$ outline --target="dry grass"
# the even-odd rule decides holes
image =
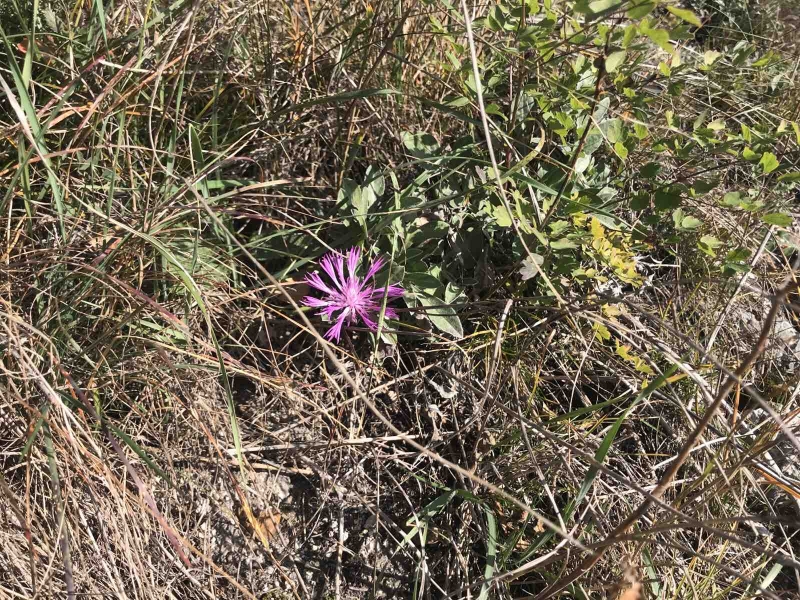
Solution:
[[[175,3],[126,2],[38,3],[34,54],[27,18],[3,17],[0,192],[0,597],[247,598],[617,598],[788,598],[800,595],[798,429],[799,363],[794,355],[797,293],[785,227],[766,227],[753,212],[721,209],[723,193],[747,187],[774,212],[797,210],[776,180],[753,176],[745,160],[712,152],[656,154],[649,139],[626,158],[625,203],[649,182],[637,173],[653,159],[675,183],[708,170],[720,173],[720,188],[686,199],[686,212],[705,216],[704,232],[750,251],[751,276],[723,277],[718,264],[663,224],[652,225],[664,237],[632,245],[645,286],[627,285],[610,263],[545,264],[528,288],[516,271],[538,241],[516,221],[503,238],[494,222],[484,221],[487,244],[468,277],[459,241],[474,220],[465,207],[497,183],[507,210],[525,189],[508,174],[522,172],[550,187],[577,159],[547,119],[522,133],[491,111],[528,84],[550,97],[566,89],[572,56],[599,52],[591,41],[555,44],[556,54],[517,55],[502,32],[479,28],[474,43],[480,69],[513,75],[509,89],[487,85],[485,111],[469,92],[469,46],[459,9],[421,2]],[[325,343],[296,303],[307,291],[301,276],[324,251],[359,244],[413,263],[404,245],[426,249],[431,240],[391,235],[400,222],[420,229],[448,221],[449,235],[436,242],[443,270],[456,269],[466,291],[452,301],[466,333],[459,340],[432,327],[436,307],[403,306],[397,345],[357,329],[338,348]],[[787,8],[762,2],[757,47],[780,49],[786,56],[783,87],[773,92],[771,74],[753,69],[749,85],[727,89],[716,80],[692,74],[682,94],[668,97],[663,79],[648,104],[655,132],[669,109],[689,123],[705,108],[736,125],[798,120],[793,37],[767,17]],[[379,167],[397,201],[363,228],[336,198],[348,180],[364,181],[369,166]],[[551,206],[554,221],[568,219],[572,179],[587,182],[572,171]],[[421,157],[402,134],[424,131],[436,137],[438,157]],[[582,99],[592,108],[610,92],[601,73]],[[591,266],[605,273],[620,293],[572,270]],[[781,138],[781,160],[797,169],[797,144]],[[616,217],[638,223],[639,216],[622,202],[608,205]],[[704,49],[682,41],[685,60]],[[718,26],[714,40],[743,35]],[[633,121],[622,102],[609,109]],[[452,180],[480,182],[461,190]],[[486,156],[486,137],[498,156]]]

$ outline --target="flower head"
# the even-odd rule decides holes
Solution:
[[[345,270],[345,259],[341,254],[331,253],[325,256],[319,261],[319,265],[333,283],[326,283],[317,271],[306,276],[307,283],[324,294],[323,298],[307,296],[302,301],[307,306],[321,309],[318,314],[327,316],[330,321],[335,321],[333,325],[325,334],[326,339],[339,341],[343,324],[352,325],[360,319],[369,329],[376,331],[384,294],[390,299],[402,296],[405,291],[398,285],[374,286],[374,276],[386,262],[380,257],[369,265],[363,277],[359,277],[356,272],[360,263],[361,253],[359,249],[354,247],[347,253]],[[387,318],[397,318],[397,311],[387,306],[384,313]]]

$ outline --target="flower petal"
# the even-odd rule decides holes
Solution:
[[[365,274],[363,282],[365,283],[372,278],[381,268],[384,265],[385,261],[382,257],[378,257],[370,266],[366,274]]]
[[[311,296],[307,296],[303,298],[302,303],[306,306],[318,308],[323,308],[327,307],[331,304],[331,300],[325,300],[319,299]]]
[[[370,295],[373,300],[382,299],[385,291],[386,296],[391,299],[392,298],[402,297],[404,294],[404,289],[398,285],[391,285],[385,288],[381,287],[376,288],[370,292]]]
[[[334,313],[337,311],[342,310],[343,307],[339,305],[335,305],[326,306],[326,307],[317,314],[321,316],[326,316],[329,321],[334,321]]]
[[[398,314],[394,309],[390,307],[386,307],[384,314],[385,318],[393,319],[397,319],[398,318]]]
[[[340,341],[342,326],[345,320],[346,313],[341,314],[335,324],[325,333],[324,337],[330,340]]]
[[[342,255],[337,254],[334,258],[333,261],[336,267],[339,277],[339,278],[342,283],[342,289],[344,292],[344,287],[347,282],[344,271],[344,259]]]
[[[343,293],[344,297],[353,300],[358,303],[365,297],[361,289],[362,282],[356,277],[350,276],[347,280]]]
[[[343,276],[341,280],[337,274],[337,262],[343,260],[332,253],[330,253],[319,260],[319,264],[326,273],[331,279],[339,290],[342,290],[345,283]],[[343,269],[339,268],[340,272]]]
[[[356,270],[359,264],[360,260],[361,252],[358,247],[352,247],[348,253],[347,260],[348,271],[351,277],[355,279],[356,277]]]
[[[373,331],[377,331],[377,323],[370,318],[366,310],[362,308],[356,310],[361,318],[361,319],[368,328]]]
[[[306,275],[305,279],[308,284],[313,287],[317,289],[330,295],[337,295],[338,293],[324,282],[321,278],[319,274],[315,272]]]

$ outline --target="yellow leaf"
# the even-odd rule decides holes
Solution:
[[[636,359],[630,354],[630,345],[618,345],[616,349],[616,354],[625,360],[631,362]]]
[[[607,341],[611,339],[611,334],[607,327],[603,324],[598,322],[594,322],[592,327],[595,333],[595,338],[600,340]]]
[[[600,240],[605,238],[605,230],[601,223],[596,217],[592,217],[591,222],[591,231],[592,235],[595,240]]]

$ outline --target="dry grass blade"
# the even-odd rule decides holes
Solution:
[[[0,0],[0,376],[0,514],[0,597],[221,598],[546,598],[782,598],[800,594],[800,294],[797,277],[800,166],[799,13],[789,0],[689,0],[680,3],[550,0],[271,3],[260,0],[70,2]]]
[[[770,310],[766,317],[756,344],[732,375],[728,376],[718,391],[715,398],[684,443],[675,460],[671,462],[665,473],[660,478],[656,487],[632,513],[615,527],[609,535],[601,550],[585,560],[580,567],[556,581],[538,595],[536,600],[546,600],[565,588],[594,566],[618,536],[626,534],[646,513],[653,503],[653,499],[661,498],[689,456],[696,443],[715,416],[722,402],[726,399],[737,383],[741,382],[765,350],[774,321],[793,285],[791,277],[774,293]]]

